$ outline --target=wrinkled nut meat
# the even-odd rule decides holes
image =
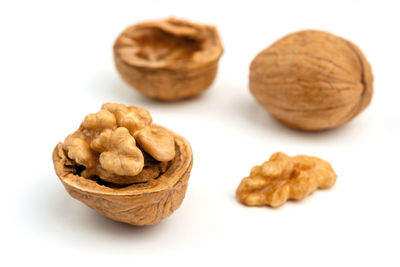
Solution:
[[[329,163],[316,157],[302,155],[290,157],[283,153],[277,152],[272,155],[269,160],[258,166],[253,167],[250,173],[250,176],[243,179],[237,189],[236,194],[239,201],[244,204],[250,206],[260,206],[267,205],[273,207],[277,207],[282,205],[289,199],[299,200],[306,197],[319,188],[324,189],[332,187],[336,181],[336,174]]]
[[[217,72],[218,61],[223,51],[222,45],[216,28],[211,26],[199,24],[173,18],[144,22],[128,28],[118,37],[114,45],[114,58],[117,69],[124,80],[130,85],[144,95],[153,98],[168,101],[192,97],[199,94],[205,90],[212,84]]]
[[[356,45],[344,39],[326,32],[309,30],[289,34],[258,54],[251,63],[249,82],[250,91],[262,107],[269,112],[272,117],[289,126],[298,129],[312,131],[329,129],[345,124],[367,107],[371,100],[373,92],[373,77],[370,65],[361,51]]]
[[[192,165],[192,154],[190,145],[184,138],[165,128],[152,123],[151,115],[147,110],[136,107],[113,103],[105,103],[99,112],[87,115],[78,130],[66,137],[64,143],[59,143],[53,151],[53,161],[56,172],[69,194],[109,218],[134,225],[149,225],[157,223],[179,207],[184,198]]]

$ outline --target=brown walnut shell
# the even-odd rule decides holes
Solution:
[[[249,82],[250,91],[256,99],[274,118],[287,125],[294,128],[311,131],[329,129],[345,124],[367,107],[371,100],[373,89],[373,77],[370,65],[361,51],[356,45],[340,37],[321,31],[308,30],[289,34],[258,54],[251,63]]]
[[[146,182],[136,183],[125,186],[112,186],[100,184],[96,181],[79,176],[74,165],[66,155],[63,149],[63,143],[59,143],[55,148],[52,156],[55,170],[66,190],[71,196],[81,201],[101,214],[114,220],[138,226],[155,224],[171,214],[181,205],[185,195],[193,161],[191,147],[186,139],[163,127],[152,124],[156,127],[162,128],[170,133],[174,137],[176,150],[176,154],[166,172],[157,178]]]
[[[156,99],[168,101],[192,97],[204,92],[212,83],[215,78],[219,59],[223,51],[222,45],[216,27],[171,18],[145,22],[127,28],[117,39],[114,45],[114,58],[116,67],[123,79],[131,86],[144,95]]]

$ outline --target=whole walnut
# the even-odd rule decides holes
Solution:
[[[367,107],[371,100],[373,89],[373,77],[370,65],[361,51],[356,45],[342,38],[326,32],[310,30],[289,34],[258,54],[251,63],[249,82],[250,91],[259,103],[277,120],[293,128],[310,131],[330,129],[345,124]]]

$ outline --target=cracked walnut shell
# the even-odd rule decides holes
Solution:
[[[114,58],[116,67],[123,79],[131,86],[146,96],[162,100],[169,101],[192,97],[201,93],[209,87],[215,78],[219,59],[223,51],[222,45],[216,28],[210,26],[172,18],[168,19],[144,22],[132,26],[123,31],[114,43]]]
[[[370,102],[373,91],[373,77],[370,65],[360,49],[354,44],[340,37],[321,31],[309,30],[289,34],[258,54],[251,63],[249,82],[250,91],[262,107],[269,112],[272,117],[289,126],[298,129],[312,131],[329,129],[345,124],[367,107]]]
[[[236,194],[239,201],[244,204],[250,206],[258,206],[267,205],[273,207],[277,207],[282,205],[289,199],[299,200],[306,197],[319,188],[324,189],[332,187],[336,181],[336,174],[329,163],[316,157],[302,155],[290,157],[283,153],[278,152],[271,155],[270,159],[259,166],[253,167],[249,176],[243,179],[237,189]]]
[[[153,123],[150,114],[146,110],[136,107],[112,103],[105,103],[99,112],[87,115],[78,130],[66,137],[64,143],[60,143],[55,147],[52,157],[56,173],[67,191],[71,196],[81,201],[101,214],[114,220],[136,225],[151,225],[157,223],[169,215],[181,205],[187,189],[187,184],[192,166],[192,153],[190,145],[184,138],[169,130]]]

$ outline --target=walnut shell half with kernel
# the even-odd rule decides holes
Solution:
[[[373,92],[373,77],[370,65],[360,49],[354,44],[349,41],[326,32],[310,30],[289,34],[259,53],[252,62],[250,67],[249,88],[255,98],[270,115],[279,121],[293,128],[310,131],[330,129],[345,124],[366,108],[370,102]]]
[[[122,78],[131,86],[146,96],[160,100],[169,101],[192,97],[204,92],[212,83],[216,76],[219,58],[222,54],[223,50],[219,35],[215,27],[172,18],[162,20],[150,21],[137,24],[124,30],[116,40],[113,48],[115,64]]]
[[[151,117],[146,110],[135,107],[129,107],[120,104],[106,103],[98,113],[87,115],[78,130],[68,136],[63,143],[57,144],[52,155],[53,162],[56,173],[68,193],[73,197],[107,217],[117,221],[139,226],[156,224],[169,215],[180,206],[184,198],[193,162],[191,147],[186,139],[167,129],[151,122]]]

